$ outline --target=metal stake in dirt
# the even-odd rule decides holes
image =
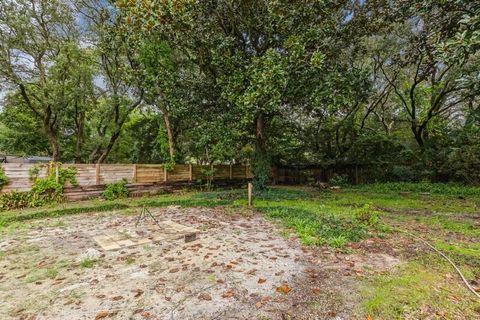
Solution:
[[[159,223],[158,222],[151,212],[147,209],[145,205],[141,207],[143,208],[142,209],[139,216],[137,218],[135,225],[136,228],[140,221],[147,218],[147,214],[153,220],[158,227],[160,227]]]
[[[253,185],[250,181],[248,184],[248,205],[249,207],[252,206],[252,197],[253,189]]]

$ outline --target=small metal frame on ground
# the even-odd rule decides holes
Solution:
[[[149,217],[154,221],[156,225],[160,227],[159,223],[153,215],[146,207],[147,206],[142,206],[141,212],[137,218],[135,225],[136,228],[142,219],[143,220]]]

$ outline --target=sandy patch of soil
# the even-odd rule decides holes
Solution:
[[[350,319],[355,307],[355,267],[363,268],[376,261],[375,266],[387,263],[390,267],[397,264],[397,259],[388,255],[355,259],[353,268],[351,258],[300,246],[295,238],[286,239],[280,236],[280,230],[271,222],[256,214],[246,216],[227,213],[222,208],[168,208],[151,210],[160,219],[167,219],[202,230],[195,241],[186,243],[181,240],[162,242],[126,248],[118,251],[102,251],[91,238],[105,231],[134,225],[136,217],[115,212],[48,219],[37,222],[29,228],[0,236],[0,319],[9,319]],[[352,272],[338,272],[339,269]]]

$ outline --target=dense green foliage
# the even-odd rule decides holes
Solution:
[[[0,192],[4,186],[8,184],[9,180],[7,176],[5,174],[4,169],[0,167]]]
[[[118,182],[112,183],[108,183],[105,188],[105,190],[103,193],[103,197],[107,200],[112,200],[129,197],[128,196],[128,190],[127,186],[128,182],[127,180],[123,180]]]
[[[69,183],[74,186],[77,186],[76,173],[76,169],[72,167],[64,167],[59,163],[53,163],[53,162],[47,165],[35,165],[30,171],[30,178],[32,181],[32,187],[30,191],[26,192],[21,192],[13,191],[6,193],[0,194],[0,209],[13,209],[39,207],[49,203],[61,201],[63,198],[64,184]],[[47,176],[40,178],[38,176],[42,167],[47,167]]]
[[[480,8],[477,2],[468,0],[436,1],[425,0],[263,1],[121,0],[117,1],[79,0],[70,5],[64,1],[19,0],[0,4],[0,77],[7,91],[0,113],[0,151],[18,154],[50,154],[56,160],[81,162],[250,163],[254,172],[256,189],[265,188],[272,165],[303,164],[330,166],[358,166],[371,169],[363,175],[367,181],[455,181],[480,184],[480,86],[478,81],[480,70],[479,37]]]

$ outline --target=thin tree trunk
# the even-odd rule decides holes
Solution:
[[[120,135],[120,130],[116,130],[112,135],[107,146],[102,153],[99,158],[98,157],[97,163],[103,163],[106,159],[107,158]]]
[[[175,159],[175,142],[172,125],[171,126],[170,116],[168,111],[166,107],[159,103],[159,107],[162,113],[163,118],[165,126],[167,133],[169,147],[169,151],[170,159],[173,160]]]
[[[75,154],[74,158],[76,164],[81,162],[81,150],[83,143],[84,134],[85,118],[85,113],[81,112],[78,120],[78,122],[76,118],[77,133],[75,149]]]
[[[50,127],[47,127],[46,130],[47,137],[49,142],[51,146],[52,151],[52,155],[53,161],[59,161],[60,159],[60,148],[56,134],[55,130]]]
[[[52,111],[50,106],[48,106],[45,111],[43,115],[43,127],[46,134],[51,147],[53,161],[59,161],[60,159],[60,148],[57,137],[57,133],[55,127],[56,117],[52,118]]]

